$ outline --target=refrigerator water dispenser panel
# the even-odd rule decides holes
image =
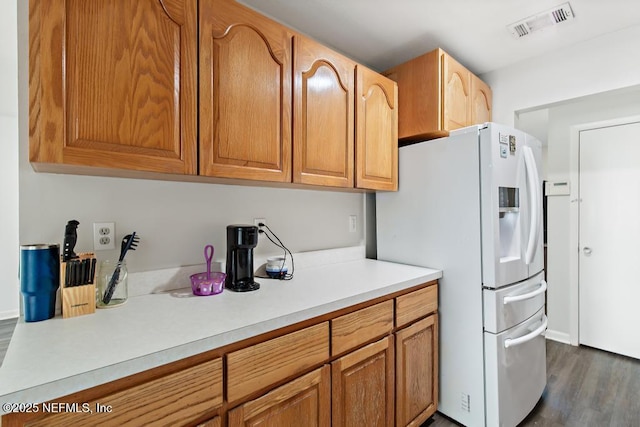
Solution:
[[[500,262],[507,262],[519,258],[521,245],[520,235],[519,194],[519,189],[511,187],[499,187],[499,207],[498,211],[499,221],[500,247]]]

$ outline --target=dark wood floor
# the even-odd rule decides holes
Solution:
[[[15,319],[0,320],[0,367],[4,358],[5,354],[14,330],[17,318],[13,318]]]
[[[547,386],[540,401],[531,413],[520,425],[552,427],[566,426],[595,427],[640,427],[640,360],[626,357],[583,346],[577,347],[547,340]],[[438,413],[421,426],[439,427],[460,425]]]

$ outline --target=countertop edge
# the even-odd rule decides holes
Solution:
[[[418,275],[374,289],[289,314],[272,318],[257,325],[249,325],[176,346],[167,348],[159,351],[67,377],[35,386],[0,395],[0,403],[39,403],[53,400],[70,394],[101,385],[199,354],[282,328],[315,318],[326,314],[410,288],[442,277],[442,271],[423,268],[424,274]],[[0,407],[0,416],[7,413],[4,407]]]

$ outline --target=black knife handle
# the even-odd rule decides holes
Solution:
[[[67,261],[71,259],[78,258],[74,251],[75,246],[77,239],[77,227],[80,223],[76,220],[69,220],[65,228],[65,232],[63,250],[63,261]]]

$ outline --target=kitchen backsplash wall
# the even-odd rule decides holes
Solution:
[[[97,257],[117,257],[121,238],[134,230],[140,235],[140,243],[137,250],[127,255],[129,271],[143,271],[203,263],[203,246],[211,242],[215,248],[214,259],[224,259],[226,251],[226,226],[230,224],[253,224],[255,218],[265,218],[267,224],[291,251],[298,252],[363,244],[363,226],[355,232],[349,232],[349,215],[356,215],[360,223],[363,219],[364,199],[363,194],[309,190],[264,188],[216,184],[35,173],[27,160],[27,141],[22,140],[20,154],[20,243],[47,242],[62,242],[66,222],[71,219],[79,220],[77,251],[93,250],[93,222],[116,222],[117,249],[113,251],[100,251]],[[261,234],[255,255],[282,253]]]

